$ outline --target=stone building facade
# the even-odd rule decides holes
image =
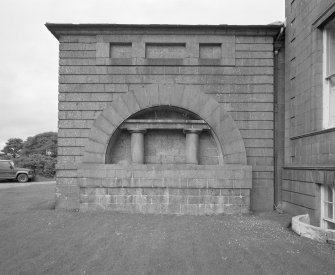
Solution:
[[[57,208],[88,210],[102,209],[128,212],[190,214],[246,213],[250,211],[271,211],[281,189],[274,184],[280,177],[278,161],[282,155],[275,156],[274,130],[277,116],[275,109],[278,91],[284,88],[282,25],[239,26],[120,25],[106,24],[45,24],[59,41],[59,126],[56,203]]]
[[[335,61],[334,57],[335,51],[334,43],[335,39],[335,1],[325,0],[320,1],[308,0],[286,0],[286,24],[285,47],[286,54],[285,61],[285,129],[283,177],[280,198],[284,210],[294,214],[302,214],[309,213],[313,224],[335,229],[334,185],[335,173],[335,122],[334,118],[335,106],[335,98],[333,86],[333,80]]]

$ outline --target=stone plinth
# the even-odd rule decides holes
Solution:
[[[85,165],[79,170],[80,204],[80,210],[88,210],[101,209],[131,213],[176,214],[180,215],[187,214],[197,215],[210,214],[235,214],[248,213],[250,209],[250,192],[252,184],[251,166],[241,165],[208,166],[190,165],[127,165]]]

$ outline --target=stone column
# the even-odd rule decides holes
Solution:
[[[186,163],[189,164],[197,164],[199,163],[198,159],[199,147],[199,135],[201,132],[201,130],[189,129],[183,131],[186,133]]]
[[[144,162],[144,132],[145,134],[146,130],[141,129],[135,130],[130,130],[131,136],[131,151],[132,163],[143,164]]]

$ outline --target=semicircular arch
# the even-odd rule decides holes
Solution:
[[[224,107],[210,96],[199,90],[179,85],[153,85],[147,87],[128,92],[120,96],[107,107],[98,117],[94,122],[89,133],[88,141],[84,150],[84,154],[83,163],[89,163],[104,164],[106,157],[107,147],[112,136],[121,124],[132,115],[142,110],[158,106],[172,106],[188,110],[193,113],[196,114],[208,124],[222,152],[224,164],[247,164],[246,153],[244,143],[237,125],[228,112],[225,111]]]

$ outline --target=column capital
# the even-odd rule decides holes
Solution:
[[[147,130],[145,129],[138,129],[134,128],[132,129],[126,129],[131,133],[143,133],[143,134],[147,132]]]
[[[202,129],[194,129],[188,128],[190,129],[184,129],[183,131],[185,134],[190,133],[199,134],[204,130]]]

